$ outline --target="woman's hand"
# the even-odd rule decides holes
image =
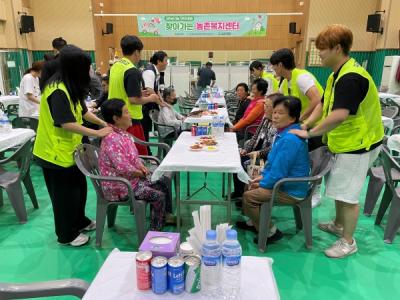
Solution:
[[[105,127],[96,131],[96,136],[100,138],[107,136],[109,134],[113,132],[112,128],[107,126],[108,127]]]
[[[239,153],[240,153],[241,156],[246,156],[247,155],[247,151],[243,149],[241,149]]]
[[[259,157],[260,153],[259,151],[253,151],[247,154],[247,156],[248,156],[252,159],[257,158]]]
[[[145,176],[144,173],[140,170],[135,170],[137,171],[133,171],[132,175],[135,177],[142,178],[146,177]]]
[[[259,183],[257,182],[258,183],[254,182],[256,183],[251,183],[249,187],[249,190],[251,190],[259,188]]]
[[[150,174],[150,171],[144,166],[142,164],[139,168],[139,170],[142,170],[140,171],[144,174],[144,178],[145,177]]]
[[[306,139],[310,138],[309,133],[309,132],[305,130],[293,129],[288,132],[296,135],[301,138]]]

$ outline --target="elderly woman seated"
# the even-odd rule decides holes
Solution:
[[[277,131],[276,130],[272,123],[272,116],[273,104],[274,100],[284,95],[277,93],[268,96],[267,97],[264,104],[264,116],[261,122],[252,138],[245,143],[243,149],[240,150],[241,160],[242,166],[245,168],[248,163],[250,159],[267,160],[267,156],[270,150],[275,136]],[[231,198],[238,198],[243,196],[245,184],[239,180],[236,174],[233,175],[234,183],[234,191],[231,196]],[[236,202],[237,206],[241,206],[242,202]]]
[[[105,176],[122,177],[128,180],[131,184],[136,199],[145,201],[151,204],[151,219],[150,226],[151,230],[161,230],[166,221],[168,223],[173,221],[171,202],[166,182],[164,178],[155,182],[150,182],[150,173],[139,156],[138,151],[130,134],[126,131],[131,125],[131,118],[127,107],[123,101],[118,99],[112,99],[104,102],[102,106],[102,114],[104,119],[114,131],[102,140],[99,158],[99,166],[101,175]],[[127,197],[127,189],[123,184],[114,182],[104,182],[102,187],[106,197],[112,201],[118,201]]]
[[[299,120],[301,109],[301,101],[297,98],[289,96],[276,99],[273,104],[273,114],[272,121],[274,126],[278,132],[271,150],[268,155],[268,162],[262,173],[262,175],[252,181],[250,186],[250,190],[244,193],[243,198],[243,206],[244,214],[250,219],[246,222],[236,222],[238,228],[245,229],[257,232],[259,227],[260,208],[263,203],[271,200],[273,188],[276,182],[283,178],[290,178],[305,177],[309,175],[310,170],[310,166],[307,141],[290,132],[290,130],[300,128]],[[278,193],[277,201],[288,204],[292,204],[302,200],[306,196],[308,189],[308,183],[287,183],[283,185]],[[271,223],[267,243],[271,243],[281,239],[284,235]],[[258,242],[256,237],[254,243]]]

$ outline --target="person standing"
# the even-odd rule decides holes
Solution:
[[[279,89],[279,83],[278,81],[273,74],[264,70],[264,66],[261,62],[256,60],[251,63],[249,67],[251,75],[256,79],[261,78],[267,81],[268,83],[268,89],[266,95],[268,96],[269,94],[276,93]]]
[[[376,86],[370,74],[353,59],[349,55],[353,40],[353,35],[350,29],[343,25],[336,24],[327,27],[319,34],[316,40],[316,46],[320,51],[321,60],[323,65],[332,69],[333,73],[328,78],[325,92],[322,99],[306,122],[307,126],[303,126],[303,130],[292,130],[292,132],[303,138],[310,138],[323,135],[330,151],[334,153],[336,157],[332,168],[326,180],[326,195],[335,200],[336,214],[334,221],[319,224],[320,229],[340,238],[329,248],[324,253],[330,258],[343,258],[358,251],[354,236],[359,214],[359,198],[369,169],[378,156],[384,135],[378,91]],[[314,127],[315,122],[322,117],[322,122]],[[306,127],[313,128],[307,131]]]
[[[143,47],[143,43],[138,37],[131,35],[125,35],[121,40],[121,46],[123,57],[114,63],[110,70],[109,89],[108,99],[122,99],[127,104],[132,120],[132,125],[127,131],[137,138],[141,140],[145,141],[145,136],[141,122],[143,118],[142,105],[149,103],[155,103],[159,105],[163,105],[159,95],[154,93],[142,92],[142,75],[140,71],[135,65],[139,63]],[[147,147],[136,144],[138,150],[140,155],[148,155]]]
[[[87,110],[85,103],[85,99],[90,82],[89,69],[91,61],[90,57],[81,49],[72,45],[67,45],[60,52],[59,59],[59,67],[53,75],[48,73],[49,77],[42,77],[43,81],[42,95],[40,106],[39,124],[33,152],[37,162],[42,168],[46,186],[49,193],[53,208],[56,235],[59,243],[74,246],[80,246],[85,244],[89,241],[89,237],[81,232],[95,230],[96,223],[85,216],[85,208],[87,192],[87,185],[85,177],[76,166],[73,155],[76,148],[81,143],[83,135],[88,136],[103,137],[112,132],[111,128],[107,127],[107,123],[101,120]],[[104,127],[98,131],[82,126],[83,119]]]
[[[20,83],[19,97],[20,99],[19,104],[18,117],[29,117],[38,118],[39,112],[40,96],[40,92],[39,79],[44,62],[42,61],[33,63],[31,68],[26,71]]]
[[[205,67],[199,69],[198,74],[197,72],[198,78],[197,86],[200,91],[207,87],[208,86],[212,87],[214,86],[216,81],[216,77],[215,73],[212,69],[212,64],[211,62],[207,62],[205,66]]]

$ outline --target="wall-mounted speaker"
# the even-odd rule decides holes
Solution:
[[[382,35],[383,31],[383,28],[381,28],[381,14],[370,14],[372,15],[368,15],[367,24],[366,32],[381,33]]]
[[[34,21],[34,17],[32,16],[25,15],[21,15],[20,22],[21,26],[20,31],[21,35],[23,33],[35,32]]]
[[[113,32],[113,23],[106,23],[106,31],[103,31],[102,29],[102,35],[108,34],[112,34]]]
[[[301,31],[297,32],[296,24],[297,26],[296,22],[290,22],[289,25],[289,33],[292,34],[301,34]]]

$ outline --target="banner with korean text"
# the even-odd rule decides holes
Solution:
[[[248,14],[177,14],[155,15],[145,14],[137,16],[139,36],[144,37],[239,37],[261,37],[266,36],[267,22],[267,13],[250,13]]]

